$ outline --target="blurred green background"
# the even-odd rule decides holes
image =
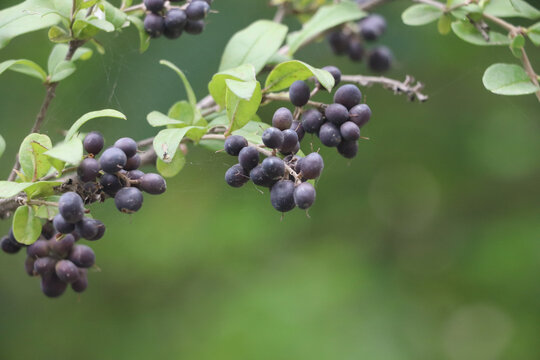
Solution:
[[[263,195],[252,185],[232,190],[222,178],[234,158],[197,148],[190,149],[187,165],[179,176],[169,181],[169,191],[162,197],[146,196],[144,209],[131,217],[119,214],[111,202],[91,208],[95,217],[107,222],[107,237],[93,245],[101,271],[90,273],[90,288],[80,297],[70,291],[58,300],[46,299],[39,290],[39,280],[28,278],[23,269],[24,255],[0,257],[0,359],[303,359],[436,360],[540,359],[540,106],[534,97],[500,97],[484,91],[481,81],[482,71],[494,62],[515,62],[506,48],[479,48],[437,33],[435,24],[415,29],[401,24],[400,13],[409,3],[403,0],[381,7],[391,26],[381,42],[391,47],[398,61],[388,76],[402,78],[409,73],[425,83],[430,99],[426,104],[411,103],[378,87],[362,89],[375,115],[362,134],[372,140],[361,142],[358,157],[351,162],[324,147],[325,171],[317,185],[318,198],[308,217],[299,209],[282,217],[271,207],[268,194]],[[200,98],[207,94],[206,85],[217,68],[226,41],[234,33],[258,18],[272,18],[273,10],[263,1],[217,0],[206,31],[200,36],[184,36],[178,41],[154,40],[149,51],[140,56],[136,31],[130,28],[118,36],[101,36],[108,54],[78,64],[79,71],[60,85],[43,129],[55,140],[61,139],[60,132],[86,111],[112,107],[127,114],[129,122],[100,120],[85,128],[103,131],[110,145],[119,136],[147,137],[156,133],[144,120],[151,110],[166,111],[172,103],[186,97],[174,73],[157,63],[161,59],[171,60],[186,72]],[[9,145],[1,161],[1,177],[6,178],[18,145],[32,125],[45,91],[35,80],[9,71],[0,77],[0,131]],[[0,53],[0,61],[27,57],[45,66],[51,46],[44,31],[17,38]],[[304,48],[298,57],[318,67],[333,63],[349,74],[366,73],[366,67],[332,55],[324,42]],[[540,51],[530,53],[534,65],[540,69]],[[274,108],[268,107],[259,113],[268,121]],[[0,223],[1,234],[8,231],[9,221]],[[1,7],[18,3],[4,0]]]

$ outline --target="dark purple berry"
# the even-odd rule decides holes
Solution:
[[[294,191],[294,199],[296,206],[302,209],[307,209],[312,206],[315,201],[316,193],[315,189],[312,184],[308,183],[309,182],[304,182],[297,186]]]
[[[292,124],[291,125],[290,129],[294,130],[297,134],[299,140],[300,142],[303,138],[305,134],[305,131],[301,123],[301,122],[294,120]]]
[[[368,65],[370,69],[376,72],[382,72],[386,71],[390,69],[393,56],[391,51],[387,47],[381,46],[373,49],[369,56]]]
[[[357,86],[351,84],[347,84],[340,87],[336,92],[334,96],[334,102],[340,104],[344,106],[349,110],[356,105],[359,104],[362,98],[362,95],[360,91]]]
[[[94,265],[95,261],[95,255],[93,250],[89,247],[85,245],[74,245],[72,250],[68,258],[69,260],[79,267],[88,268]]]
[[[292,152],[295,150],[299,140],[296,131],[289,129],[283,131],[283,143],[281,147],[280,148],[280,152],[284,154],[288,154]]]
[[[79,271],[76,265],[72,262],[68,260],[61,260],[55,264],[55,270],[56,274],[60,280],[67,283],[71,283],[75,281],[79,278]]]
[[[282,131],[275,127],[270,127],[264,131],[262,136],[262,140],[265,146],[272,149],[276,149],[280,147],[283,143],[283,135]]]
[[[66,283],[59,279],[55,273],[49,273],[41,277],[41,289],[44,294],[48,297],[55,298],[61,296],[65,291],[67,287],[67,283]]]
[[[63,258],[67,257],[71,251],[74,245],[75,241],[75,236],[72,234],[68,234],[62,238],[57,240],[52,238],[48,243],[50,251],[60,257]]]
[[[143,196],[140,190],[136,188],[132,187],[126,187],[117,192],[115,199],[115,204],[119,211],[126,213],[133,213],[137,211],[141,208],[143,201]]]
[[[310,98],[310,90],[308,86],[305,82],[301,80],[297,80],[290,86],[289,91],[289,95],[291,103],[297,107],[301,107],[307,104]],[[285,128],[290,128],[290,125]],[[292,123],[292,118],[291,121]]]
[[[166,37],[171,38],[178,38],[182,33],[187,21],[187,16],[184,10],[173,8],[166,13],[164,21],[165,29],[164,33]]]
[[[165,179],[160,175],[153,173],[149,173],[143,175],[139,180],[139,185],[140,189],[150,194],[155,195],[163,194],[166,191],[167,187]]]
[[[348,54],[349,58],[353,61],[358,62],[362,61],[365,51],[363,45],[360,41],[356,39],[352,39],[349,44],[348,50]]]
[[[79,273],[78,279],[75,281],[71,283],[71,286],[74,291],[78,293],[81,293],[85,291],[88,285],[87,270],[85,269],[78,269]]]
[[[243,168],[246,173],[248,173],[255,167],[259,164],[260,158],[259,152],[254,146],[249,146],[242,149],[239,154],[238,158],[239,162],[239,165]]]
[[[261,165],[263,171],[266,176],[273,180],[277,180],[283,177],[285,173],[285,165],[282,159],[274,156],[265,158]]]
[[[76,228],[79,235],[83,238],[90,240],[98,240],[100,233],[104,234],[105,225],[101,221],[85,217],[80,222],[76,224]],[[101,227],[104,230],[100,230]]]
[[[235,164],[225,172],[225,180],[230,187],[235,187],[237,188],[242,186],[249,181],[249,176],[240,164]]]
[[[339,128],[332,123],[328,122],[321,126],[319,133],[319,138],[324,145],[330,147],[335,147],[339,145],[342,140]]]
[[[332,104],[326,107],[325,111],[325,115],[328,121],[334,124],[339,126],[340,125],[347,121],[349,117],[349,113],[348,109],[344,106],[340,104],[336,103],[337,104]]]
[[[300,159],[297,166],[297,171],[299,171],[303,178],[308,179],[314,179],[318,178],[321,174],[324,167],[324,162],[322,157],[318,153],[314,152],[309,154],[305,157]]]
[[[61,214],[57,214],[54,218],[53,220],[53,224],[55,228],[59,233],[64,234],[68,234],[75,230],[75,225],[72,223],[67,222],[62,216]]]
[[[6,237],[3,237],[0,243],[0,246],[3,251],[8,254],[15,254],[19,252],[22,246],[18,243],[13,241],[9,237],[5,236]]]
[[[185,26],[184,30],[188,33],[192,35],[197,35],[202,33],[205,27],[205,23],[204,20],[195,21],[189,20],[188,20]]]
[[[293,116],[290,110],[284,107],[277,109],[273,116],[272,121],[272,126],[280,130],[282,130],[289,129],[292,124],[293,120]]]
[[[153,12],[153,13],[157,13],[163,10],[165,4],[165,0],[144,0],[144,4],[147,10]]]
[[[141,164],[141,159],[140,155],[136,154],[133,156],[128,158],[125,167],[124,165],[124,170],[128,171],[137,170]]]
[[[287,212],[295,208],[294,193],[295,187],[293,181],[289,180],[282,180],[274,184],[272,188],[270,193],[272,206],[277,210],[281,212]]]
[[[358,142],[356,141],[344,141],[338,145],[338,152],[344,157],[349,159],[353,158],[357,155],[358,149]]]
[[[89,153],[90,154],[97,155],[103,149],[104,143],[104,139],[102,135],[98,132],[89,132],[84,139],[83,143],[85,151]]]
[[[370,107],[366,104],[359,104],[350,109],[349,116],[351,121],[353,122],[360,128],[366,124],[370,119],[372,114]]]
[[[114,174],[123,169],[127,161],[127,157],[124,151],[116,147],[112,147],[104,151],[100,158],[100,164],[103,171],[110,174]]]
[[[47,240],[38,240],[35,242],[27,248],[27,256],[35,259],[36,258],[40,258],[48,256],[49,252],[49,245]]]
[[[302,118],[302,126],[306,133],[318,133],[321,126],[324,122],[322,115],[319,111],[314,109],[310,109],[303,113]]]
[[[209,4],[204,1],[192,1],[187,7],[185,12],[189,20],[195,21],[204,19],[210,10],[210,8]]]
[[[41,234],[45,239],[49,239],[53,237],[56,233],[57,232],[53,225],[52,221],[46,221],[42,228]]]
[[[328,37],[328,41],[332,50],[336,55],[340,55],[345,54],[348,48],[349,39],[347,35],[340,31],[336,31],[331,33]]]
[[[105,174],[101,177],[100,181],[100,185],[102,186],[104,192],[108,195],[112,197],[114,197],[116,194],[123,186],[120,180],[116,175],[109,174]]]
[[[79,178],[82,182],[91,182],[95,181],[99,173],[100,169],[99,163],[96,159],[88,157],[82,161],[77,169],[77,173]]]
[[[57,260],[51,257],[42,257],[44,258],[39,258],[35,260],[34,265],[34,269],[35,273],[36,273],[43,276],[44,275],[53,273],[55,268],[56,262]]]
[[[321,69],[328,71],[333,77],[334,79],[334,86],[336,86],[341,82],[341,78],[342,74],[338,67],[332,66],[326,66]]]
[[[381,15],[375,14],[371,14],[359,22],[360,31],[363,38],[368,41],[373,41],[380,37],[385,31],[387,26],[386,21]]]
[[[250,178],[253,182],[256,185],[266,187],[271,187],[277,182],[265,174],[263,170],[261,165],[259,165],[252,169],[250,173]]]
[[[137,180],[141,178],[145,175],[145,173],[139,170],[130,170],[132,171],[128,171],[126,175],[130,180]]]
[[[117,148],[124,152],[127,158],[133,157],[137,152],[138,148],[137,144],[133,139],[128,137],[118,139],[113,146]]]
[[[84,216],[84,204],[82,199],[77,193],[73,192],[67,192],[60,197],[58,207],[60,215],[69,223],[76,223],[80,221]]]
[[[144,20],[144,26],[145,30],[151,38],[157,38],[161,36],[165,30],[165,26],[164,19],[162,16],[155,14],[151,13],[147,14]]]
[[[351,121],[348,121],[341,125],[340,130],[341,135],[344,141],[357,141],[360,137],[360,129],[355,123]]]
[[[25,260],[25,269],[26,273],[30,276],[35,276],[36,274],[34,271],[34,267],[35,259],[31,257],[27,257]]]
[[[238,156],[239,152],[245,147],[249,145],[248,144],[247,140],[243,137],[238,135],[233,135],[228,137],[227,137],[224,143],[224,148],[226,152],[230,155],[234,156]]]

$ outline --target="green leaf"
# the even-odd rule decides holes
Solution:
[[[48,60],[48,70],[51,82],[56,82],[64,79],[71,75],[76,69],[74,61],[81,59],[82,60],[88,60],[92,55],[92,50],[85,48],[78,48],[70,61],[64,60],[69,50],[69,46],[65,44],[58,44],[52,50]]]
[[[32,133],[25,138],[21,144],[19,151],[19,161],[21,165],[21,169],[26,179],[35,181],[46,175],[50,171],[51,165],[47,156],[43,154],[53,147],[50,139],[47,135]]]
[[[124,12],[105,0],[101,0],[100,3],[104,10],[105,14],[105,20],[111,23],[116,29],[120,29],[124,27],[129,25],[128,21],[128,16]],[[128,6],[130,5],[125,5]]]
[[[61,182],[55,181],[43,181],[34,183],[30,182],[22,182],[0,181],[0,198],[9,198],[17,195],[23,191],[27,192],[27,195],[30,197],[35,194],[50,194],[54,193],[54,188],[62,184]]]
[[[40,220],[36,217],[32,208],[25,205],[18,208],[15,212],[13,220],[13,231],[14,235],[18,242],[27,245],[31,245],[38,239],[41,234],[42,226]]]
[[[256,73],[260,72],[271,57],[276,53],[286,37],[288,29],[287,26],[268,20],[260,20],[253,23],[246,28],[238,32],[229,40],[222,57],[219,69],[221,71],[237,67],[244,64],[253,64]]]
[[[503,95],[522,95],[535,93],[540,90],[535,84],[533,84],[523,68],[514,64],[493,64],[485,72],[483,78],[483,83],[486,89],[496,94]]]
[[[510,39],[506,35],[493,31],[489,31],[489,42],[485,40],[480,32],[476,28],[474,25],[467,21],[456,21],[452,23],[452,30],[458,37],[467,42],[476,45],[487,46],[491,46],[510,45]]]
[[[71,37],[69,33],[61,27],[54,25],[49,29],[48,34],[49,40],[56,43],[65,43],[70,41]]]
[[[177,151],[173,158],[171,162],[165,162],[159,158],[157,159],[156,163],[156,167],[159,173],[163,176],[167,178],[173,177],[177,175],[181,171],[185,165],[186,161],[185,157],[181,150],[177,150]]]
[[[156,151],[157,157],[167,163],[171,163],[174,155],[176,153],[183,138],[187,137],[197,142],[206,133],[207,129],[206,127],[190,126],[186,126],[188,127],[161,130],[155,137],[153,142],[154,150]]]
[[[38,79],[45,83],[47,76],[45,71],[37,64],[32,61],[24,59],[20,59],[18,60],[8,60],[0,63],[0,74],[7,70],[18,72]]]
[[[441,35],[447,35],[451,30],[452,17],[449,15],[445,14],[439,18],[438,25],[438,30]]]
[[[182,121],[177,120],[157,111],[153,111],[147,115],[147,121],[151,126],[156,127],[174,125],[182,125],[186,126],[189,124],[187,124]]]
[[[484,12],[491,15],[499,17],[521,17],[530,19],[535,20],[540,18],[540,11],[526,2],[522,0],[490,0],[484,8]]]
[[[184,73],[177,67],[175,65],[168,61],[164,60],[160,60],[160,64],[168,67],[174,71],[175,71],[182,81],[186,90],[187,95],[189,101],[192,106],[196,107],[197,103],[197,100],[194,92],[192,87]]]
[[[265,130],[271,126],[262,122],[254,121],[250,121],[242,128],[231,133],[234,135],[239,135],[244,137],[251,143],[259,145],[263,145],[262,139],[262,135]]]
[[[262,98],[262,94],[259,82],[253,81],[245,82],[228,79],[226,81],[227,88],[226,99],[226,106],[228,118],[230,123],[229,127],[233,130],[241,128],[247,124],[256,113],[260,105]]]
[[[47,220],[51,220],[57,215],[59,211],[57,206],[49,205],[41,205],[36,207],[37,209],[35,212],[35,216],[39,218]],[[50,196],[48,197],[43,199],[44,201],[51,202],[58,202],[60,197],[61,196]]]
[[[527,29],[527,35],[531,41],[532,42],[537,46],[540,46],[540,22],[533,25]]]
[[[300,31],[290,34],[287,39],[287,43],[289,47],[288,51],[289,55],[293,55],[303,44],[313,38],[317,37],[326,31],[338,25],[351,21],[357,20],[365,16],[367,14],[361,10],[355,2],[349,1],[341,1],[340,3],[321,7],[311,19],[305,23]]]
[[[105,20],[95,18],[91,18],[77,19],[72,26],[74,37],[78,39],[87,40],[97,35],[100,31],[111,32],[115,30],[114,25]]]
[[[297,60],[293,60],[277,65],[267,77],[265,85],[265,91],[274,92],[287,88],[294,82],[298,80],[304,80],[309,78],[315,76],[319,82],[321,84],[329,91],[331,91],[334,85],[334,78],[327,70],[317,69],[303,62]]]
[[[1,158],[4,152],[6,147],[6,143],[3,137],[0,134],[0,156]]]
[[[71,127],[67,133],[65,140],[67,141],[71,140],[74,136],[84,124],[93,119],[98,118],[106,117],[111,118],[116,118],[124,120],[127,120],[126,116],[120,112],[116,110],[110,109],[105,109],[103,110],[90,112],[85,114],[76,121]]]
[[[519,34],[513,38],[511,43],[510,48],[515,57],[520,58],[522,57],[522,53],[521,50],[525,45],[525,38],[523,35]]]
[[[32,185],[32,183],[26,182],[16,183],[18,182],[4,181],[0,181],[0,198],[9,198],[15,196],[21,192],[27,187]]]
[[[54,181],[38,181],[40,182],[30,183],[32,184],[24,189],[24,190],[27,195],[27,197],[31,199],[31,198],[40,197],[40,198],[53,195],[55,193],[55,189],[62,184],[62,182]]]
[[[168,112],[168,117],[172,119],[180,120],[187,125],[192,125],[194,120],[194,110],[192,105],[185,101],[179,101],[172,105]]]
[[[129,15],[131,16],[128,16],[128,20],[137,28],[139,35],[140,42],[139,49],[140,53],[144,53],[148,48],[150,44],[150,38],[144,27],[144,23],[143,22],[139,17],[133,15]]]
[[[407,25],[416,26],[428,24],[435,21],[443,15],[443,11],[437,7],[425,4],[416,4],[406,9],[402,14],[402,21]]]
[[[55,146],[50,150],[45,153],[48,156],[61,161],[64,163],[69,163],[74,165],[78,165],[82,161],[83,155],[83,148],[82,141],[77,137],[73,137],[73,138],[64,142],[60,143]],[[55,167],[58,171],[59,165],[55,165]],[[63,168],[63,166],[60,167]]]
[[[255,69],[252,64],[245,64],[233,69],[226,70],[218,73],[214,75],[208,87],[210,93],[217,104],[223,107],[225,106],[226,98],[226,80],[230,79],[242,81],[252,81],[256,80],[256,76]]]

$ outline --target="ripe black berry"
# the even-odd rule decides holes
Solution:
[[[305,134],[305,131],[301,123],[301,122],[294,120],[291,125],[290,129],[294,130],[297,134],[299,142],[300,141],[302,140]]]
[[[358,151],[358,142],[356,141],[344,141],[338,145],[338,151],[343,157],[351,159],[355,157]]]
[[[138,148],[137,144],[133,139],[128,137],[118,139],[113,146],[123,151],[128,158],[132,157],[132,156],[136,155]]]
[[[144,28],[151,38],[156,38],[162,35],[165,29],[164,17],[151,13],[147,14],[144,20]]]
[[[339,126],[340,125],[347,121],[349,117],[349,112],[346,107],[340,104],[336,103],[337,104],[332,104],[328,106],[325,110],[325,115],[328,121],[329,121],[334,124]]]
[[[56,263],[55,267],[55,271],[58,278],[64,282],[69,283],[76,281],[79,277],[79,271],[76,265],[72,262],[68,260],[61,260]]]
[[[82,220],[85,211],[83,201],[81,197],[77,193],[73,192],[67,192],[60,197],[59,202],[58,208],[61,215],[67,222],[72,223],[76,223]]]
[[[137,211],[141,208],[143,201],[143,196],[140,190],[136,188],[132,187],[125,187],[118,191],[115,197],[115,202],[116,206],[121,212],[128,213],[133,213]]]
[[[41,277],[41,289],[44,294],[48,297],[54,298],[58,297],[64,293],[67,287],[67,283],[66,283],[59,279],[55,273],[50,273]]]
[[[165,29],[164,33],[166,37],[171,38],[178,38],[182,33],[187,21],[187,17],[186,12],[180,9],[174,8],[166,13],[164,21]]]
[[[120,149],[116,147],[112,147],[104,151],[100,158],[100,164],[103,171],[110,174],[114,174],[123,169],[127,161],[127,157],[125,153]]]
[[[51,252],[62,258],[66,258],[71,251],[75,242],[75,238],[72,234],[68,234],[59,240],[53,239],[48,242],[48,245]]]
[[[340,132],[338,127],[332,123],[327,122],[321,126],[319,133],[319,137],[321,141],[325,146],[332,147],[336,147],[342,140]]]
[[[259,164],[260,158],[259,153],[256,148],[252,146],[249,146],[242,149],[239,154],[238,158],[240,166],[244,169],[245,173],[250,171]]]
[[[72,289],[77,293],[81,293],[85,291],[88,285],[87,270],[85,269],[78,269],[79,271],[79,275],[77,280],[72,283],[71,284]]]
[[[386,47],[383,46],[373,49],[369,56],[368,65],[370,69],[376,72],[383,72],[389,70],[391,65],[392,59],[392,52]]]
[[[334,86],[337,86],[341,81],[341,76],[342,76],[341,72],[338,67],[332,66],[326,66],[321,69],[328,71],[333,77],[334,79]]]
[[[318,153],[314,152],[309,154],[305,157],[299,160],[297,166],[297,171],[301,171],[300,172],[303,178],[308,179],[314,179],[318,178],[321,174],[324,167],[324,162],[322,157]]]
[[[296,148],[299,140],[296,131],[289,129],[287,129],[282,132],[283,134],[283,143],[281,147],[280,148],[281,153],[286,154],[293,153]]]
[[[321,126],[324,122],[322,115],[319,111],[314,109],[310,109],[305,112],[302,116],[302,126],[306,133],[318,133]]]
[[[230,155],[234,156],[238,156],[239,152],[245,147],[249,145],[248,144],[247,140],[243,137],[238,135],[233,135],[228,137],[227,137],[224,143],[224,148],[226,152]]]
[[[34,271],[34,267],[35,259],[30,257],[27,257],[25,260],[25,269],[26,273],[30,276],[35,276],[36,274]]]
[[[354,39],[349,43],[348,54],[349,58],[353,61],[358,62],[362,61],[365,52],[364,49],[363,45],[359,40],[355,39]]]
[[[138,169],[141,163],[141,158],[139,154],[135,154],[134,156],[128,158],[125,166],[124,167],[124,168],[126,171],[130,171]]]
[[[19,244],[15,242],[14,242],[7,236],[1,239],[0,246],[3,251],[8,254],[14,254],[20,251],[20,250],[22,246]]]
[[[102,186],[104,192],[108,195],[112,197],[114,197],[116,194],[123,186],[121,182],[117,176],[110,174],[105,174],[101,177],[100,181],[100,185]],[[130,171],[128,174],[131,173]]]
[[[357,126],[361,128],[363,126],[370,120],[372,113],[370,107],[366,104],[359,104],[350,109],[349,116],[350,116],[350,120],[354,122]]]
[[[95,255],[92,249],[85,245],[74,245],[72,250],[68,258],[69,260],[79,267],[88,268],[94,265],[95,261]]]
[[[277,180],[283,177],[285,172],[285,165],[282,159],[274,156],[265,158],[261,165],[263,171],[266,176],[273,180]]]
[[[104,233],[105,225],[101,221],[85,217],[80,222],[76,224],[76,228],[79,235],[84,238],[88,240],[98,240],[98,235],[100,235],[100,228],[103,228],[103,235]]]
[[[185,11],[188,19],[191,20],[195,20],[195,21],[204,19],[208,13],[210,9],[210,8],[209,4],[204,1],[192,1],[188,6]]]
[[[240,187],[244,185],[245,183],[249,181],[249,177],[247,173],[245,171],[240,164],[236,164],[229,168],[225,174],[225,180],[230,186],[235,187]]]
[[[360,129],[355,123],[351,121],[348,121],[341,125],[340,130],[341,135],[344,141],[357,141],[360,137]]]
[[[368,41],[373,41],[382,35],[385,31],[387,26],[386,21],[381,15],[373,14],[361,20],[359,24],[361,33],[363,38]]]
[[[131,170],[126,173],[126,176],[131,180],[137,180],[141,178],[145,175],[145,173],[139,170]]]
[[[63,218],[61,214],[58,214],[54,217],[53,222],[54,227],[59,233],[63,234],[67,234],[72,232],[75,228],[74,224],[68,222]]]
[[[328,41],[333,52],[337,55],[341,55],[345,53],[347,51],[349,42],[349,38],[343,32],[339,31],[336,31],[331,33],[328,37]]]
[[[276,149],[280,147],[283,143],[283,135],[282,131],[275,127],[270,127],[264,131],[262,136],[262,140],[265,146],[272,149]]]
[[[193,35],[197,35],[202,33],[204,29],[205,25],[205,24],[204,20],[195,21],[189,20],[188,20],[185,26],[184,30],[188,33]]]
[[[35,242],[27,248],[27,256],[33,258],[44,257],[48,256],[49,252],[49,247],[48,242],[49,241],[40,239]]]
[[[273,116],[272,121],[272,126],[280,130],[283,130],[288,129],[291,127],[293,120],[293,116],[290,110],[284,107],[277,109]]]
[[[271,178],[265,174],[263,170],[261,165],[259,165],[252,169],[250,173],[250,178],[253,182],[256,185],[266,187],[272,187],[276,181]]]
[[[310,90],[308,86],[305,82],[301,80],[297,80],[290,86],[289,91],[289,95],[291,103],[297,107],[301,107],[307,104],[310,98]],[[290,125],[285,128],[290,128]],[[292,118],[291,121],[292,123]]]
[[[161,176],[157,174],[153,173],[149,173],[143,175],[139,180],[139,185],[140,189],[150,194],[154,195],[158,195],[163,193],[166,191],[167,187],[165,179]]]
[[[356,105],[359,104],[362,98],[362,95],[360,91],[357,86],[351,84],[347,84],[340,87],[336,92],[334,96],[334,102],[344,105],[349,110]]]
[[[281,180],[276,183],[271,189],[270,195],[271,199],[272,206],[277,210],[281,212],[287,212],[295,208],[294,193],[295,187],[293,181],[289,180]]]
[[[308,183],[309,182],[304,182],[297,186],[294,191],[294,201],[296,205],[301,209],[307,209],[312,206],[314,202],[316,197],[316,193],[315,189],[312,184]]]
[[[98,132],[89,132],[84,139],[83,143],[85,151],[89,153],[90,154],[97,155],[102,149],[104,145],[104,139],[102,135]]]
[[[100,171],[100,167],[99,163],[96,159],[88,157],[82,161],[77,169],[77,173],[79,177],[82,182],[90,182],[95,181]]]
[[[147,10],[153,12],[153,13],[157,13],[159,12],[164,8],[165,0],[144,0],[144,4]]]
[[[44,275],[53,273],[55,268],[56,262],[57,260],[51,257],[42,257],[44,258],[39,258],[35,260],[34,265],[34,272],[40,275]]]

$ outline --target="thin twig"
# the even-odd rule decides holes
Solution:
[[[428,100],[428,96],[422,93],[424,86],[424,84],[415,81],[413,77],[407,75],[405,81],[401,81],[385,77],[368,76],[358,75],[342,75],[342,81],[357,83],[362,86],[370,86],[374,84],[381,84],[383,87],[392,91],[396,94],[406,94],[410,101],[417,100],[421,102]]]

